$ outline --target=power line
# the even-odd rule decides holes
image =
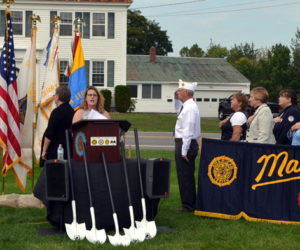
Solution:
[[[259,6],[250,8],[246,8],[227,10],[216,11],[206,12],[201,12],[184,14],[185,13],[179,14],[181,13],[175,14],[174,13],[168,14],[157,15],[149,16],[145,16],[148,17],[158,17],[179,16],[188,16],[206,14],[214,14],[221,13],[236,12],[243,11],[260,9],[277,7],[284,6],[288,6],[300,4],[300,0],[295,2],[288,3],[273,5]]]
[[[243,3],[238,4],[238,3],[226,5],[222,5],[218,6],[205,8],[197,9],[181,11],[177,11],[164,13],[158,14],[161,16],[174,14],[174,15],[178,13],[180,14],[184,14],[186,13],[191,14],[195,12],[207,10],[216,9],[232,7],[243,6],[247,5],[251,5],[259,3],[259,4],[269,2],[279,1],[277,0],[269,0],[263,1],[257,0],[259,1],[254,1]],[[282,0],[278,0],[280,1]]]
[[[142,9],[153,8],[164,7],[178,5],[193,3],[202,1],[202,2],[206,0],[195,0],[193,1],[189,1],[174,3],[166,4],[158,5],[146,6],[142,7],[130,8],[132,10]]]

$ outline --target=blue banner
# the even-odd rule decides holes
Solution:
[[[197,201],[195,214],[205,216],[228,219],[238,219],[242,217],[248,220],[261,221],[265,221],[277,223],[300,224],[300,168],[299,164],[300,158],[300,146],[284,146],[239,142],[235,142],[207,139],[203,139],[200,162]]]

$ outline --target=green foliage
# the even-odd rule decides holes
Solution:
[[[223,47],[219,44],[214,44],[211,40],[211,42],[207,51],[205,54],[205,57],[214,58],[226,58],[228,55],[228,51],[226,47]]]
[[[108,89],[102,89],[100,92],[102,93],[105,99],[105,101],[104,106],[105,110],[109,112],[110,110],[111,104],[112,94],[110,90]]]
[[[143,16],[139,10],[128,10],[127,21],[127,54],[140,54],[145,55],[149,54],[150,48],[151,46],[155,46],[157,55],[166,55],[170,52],[173,52],[172,45],[171,41],[170,41],[166,31],[161,29],[158,23],[154,21],[148,20]]]
[[[128,86],[123,85],[119,85],[115,87],[115,102],[116,110],[119,112],[124,113],[129,109],[131,100],[130,89]]]
[[[205,53],[198,45],[199,44],[195,44],[193,45],[189,48],[187,47],[183,47],[180,51],[180,53],[179,51],[181,57],[203,57]]]

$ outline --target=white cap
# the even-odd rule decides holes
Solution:
[[[179,89],[185,89],[190,90],[194,92],[197,86],[197,82],[190,82],[182,81],[180,78],[179,80]]]

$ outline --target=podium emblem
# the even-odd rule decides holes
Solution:
[[[80,132],[76,134],[75,141],[75,146],[76,154],[81,157],[82,155],[83,157],[83,143],[86,143],[86,138],[84,133],[82,132]]]

